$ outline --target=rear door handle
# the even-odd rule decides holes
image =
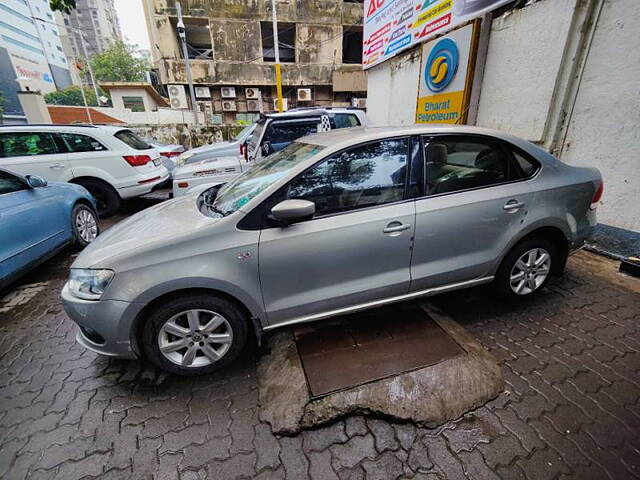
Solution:
[[[525,204],[516,200],[509,200],[503,207],[504,210],[508,212],[512,212],[516,211],[521,208],[524,207]]]
[[[60,163],[54,163],[49,165],[49,168],[53,169],[57,169],[64,168],[64,165]]]
[[[412,226],[409,224],[403,224],[399,222],[390,222],[383,230],[384,233],[390,233],[401,232],[406,230],[410,228]]]

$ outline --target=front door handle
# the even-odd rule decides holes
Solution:
[[[509,213],[513,213],[520,209],[520,208],[524,207],[525,204],[514,199],[513,200],[509,200],[503,207],[504,210]]]
[[[410,228],[412,226],[409,224],[403,224],[399,222],[395,221],[390,223],[383,229],[383,233],[398,233],[406,230]]]
[[[54,163],[49,165],[49,168],[54,169],[59,169],[64,168],[64,165],[60,163]]]

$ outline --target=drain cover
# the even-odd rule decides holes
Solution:
[[[294,332],[300,356],[312,397],[316,398],[334,392],[438,363],[445,359],[464,353],[463,349],[417,305],[399,306],[395,305],[338,318],[332,322],[297,327]]]

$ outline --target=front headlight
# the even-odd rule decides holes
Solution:
[[[79,298],[87,300],[99,300],[104,292],[105,289],[114,276],[114,271],[105,269],[70,269],[69,289],[71,294]]]

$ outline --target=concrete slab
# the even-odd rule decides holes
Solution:
[[[279,331],[265,339],[265,345],[269,352],[260,358],[257,371],[261,420],[269,423],[274,433],[291,435],[305,429],[328,423],[345,416],[355,414],[386,417],[399,421],[410,421],[423,426],[434,427],[456,418],[496,397],[505,388],[501,371],[495,359],[465,330],[431,303],[425,302],[420,305],[424,312],[463,349],[460,354],[432,365],[335,392],[314,400],[307,383],[293,334],[290,330]]]

